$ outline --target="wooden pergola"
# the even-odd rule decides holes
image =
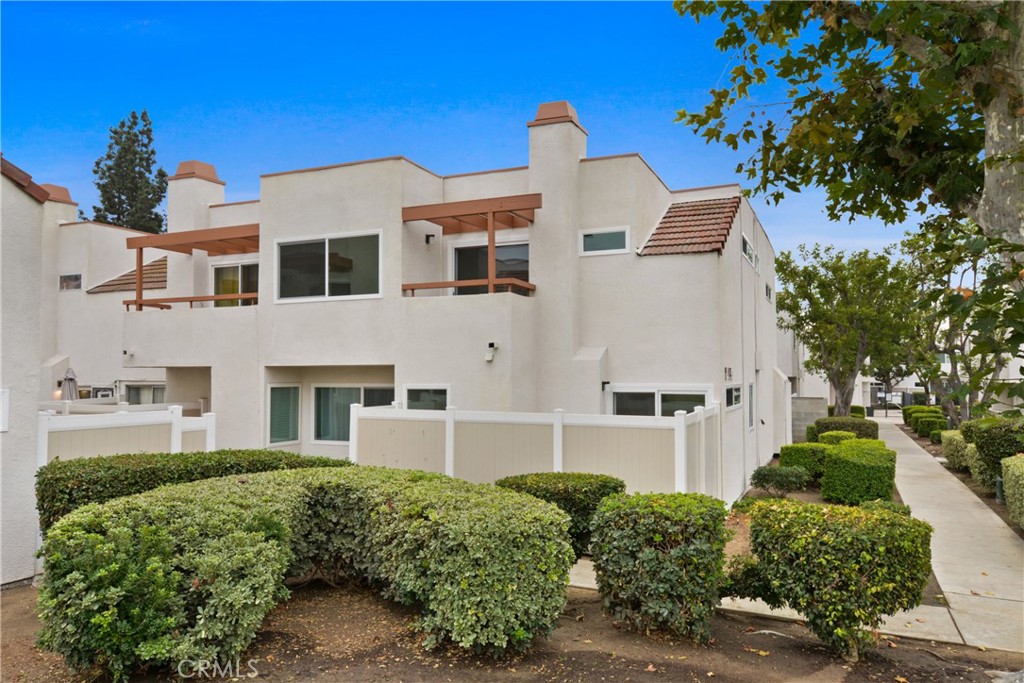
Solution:
[[[193,303],[203,301],[238,300],[257,299],[258,293],[244,293],[183,297],[158,298],[143,300],[143,253],[146,248],[156,248],[190,255],[196,250],[215,255],[259,253],[259,223],[243,225],[132,237],[127,239],[127,248],[136,250],[136,279],[135,298],[123,301],[126,307],[135,306],[137,311],[147,307],[167,309],[174,303]]]
[[[496,230],[527,227],[533,223],[536,209],[542,208],[542,194],[536,193],[473,200],[424,205],[403,208],[402,215],[403,222],[428,221],[441,227],[444,235],[448,235],[472,232],[486,232],[488,239],[488,275],[486,279],[403,284],[402,289],[415,295],[416,290],[477,286],[486,286],[488,293],[494,293],[499,285],[531,292],[535,290],[535,285],[516,278],[497,278],[496,241]]]

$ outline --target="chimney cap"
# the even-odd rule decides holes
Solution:
[[[195,178],[209,181],[224,185],[225,183],[218,178],[216,171],[213,165],[197,160],[192,160],[179,163],[176,173],[167,180],[177,180],[187,178]]]
[[[48,183],[43,183],[39,185],[49,194],[47,201],[53,201],[77,206],[77,203],[72,200],[68,188]]]
[[[575,125],[585,134],[588,132],[580,125],[576,111],[572,105],[567,101],[559,101],[549,102],[540,104],[535,119],[527,123],[528,127],[568,122]]]

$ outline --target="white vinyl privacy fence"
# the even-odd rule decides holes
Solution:
[[[216,424],[215,414],[207,413],[199,417],[183,417],[181,406],[173,405],[165,409],[133,412],[58,415],[51,411],[40,412],[38,419],[38,465],[42,466],[58,457],[64,460],[122,453],[165,452],[173,453],[215,450]]]
[[[361,464],[423,470],[446,474],[479,483],[490,483],[505,476],[538,472],[588,472],[606,474],[624,479],[630,492],[700,492],[731,501],[739,497],[745,488],[745,482],[724,482],[722,462],[721,409],[717,403],[690,413],[678,412],[672,417],[621,416],[584,414],[462,411],[450,407],[444,411],[352,406],[349,458]]]

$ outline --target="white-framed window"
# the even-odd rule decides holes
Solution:
[[[623,384],[615,383],[608,386],[606,390],[606,412],[615,415],[627,415],[671,417],[678,411],[692,412],[695,407],[708,405],[712,388],[708,385],[690,385],[668,384],[663,385],[645,384]]]
[[[765,286],[765,295],[768,302],[772,302],[773,298],[773,291],[771,285],[766,283]]]
[[[268,386],[268,425],[267,440],[270,445],[278,445],[298,442],[300,437],[299,430],[300,399],[301,388],[299,384],[279,384]]]
[[[381,296],[382,255],[380,230],[298,240],[275,241],[277,264],[277,302],[310,301],[332,299],[377,298]]]
[[[350,442],[350,427],[351,405],[355,402],[367,407],[390,406],[395,399],[395,389],[391,386],[313,385],[312,390],[313,419],[312,430],[313,442]]]
[[[165,393],[165,385],[141,384],[129,384],[124,386],[125,392],[125,398],[126,402],[132,405],[153,404],[159,404],[164,403]]]
[[[579,233],[579,255],[584,256],[589,256],[623,254],[629,253],[629,226],[624,226],[616,227],[584,230]]]
[[[67,291],[80,290],[82,287],[82,275],[80,274],[75,274],[59,275],[59,291]]]
[[[755,250],[753,245],[747,237],[743,234],[742,239],[742,252],[745,259],[757,270],[759,266],[759,258]]]
[[[732,386],[727,386],[725,392],[725,400],[726,408],[730,408],[740,406],[742,403],[742,388],[739,384]]]
[[[747,387],[748,423],[748,429],[753,429],[754,427],[755,414],[754,395],[754,384],[749,382]]]
[[[255,262],[247,263],[227,264],[223,265],[219,264],[213,267],[213,294],[217,295],[224,294],[258,293],[259,277],[259,264]],[[215,307],[233,307],[254,305],[257,301],[252,299],[242,300],[229,300],[214,301]]]
[[[444,410],[448,407],[449,385],[406,385],[404,389],[407,409],[432,410]]]

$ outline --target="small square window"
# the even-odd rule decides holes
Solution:
[[[59,291],[63,291],[80,290],[82,287],[82,274],[69,274],[59,276]]]
[[[740,386],[726,387],[726,406],[730,407],[742,404],[742,390]]]

